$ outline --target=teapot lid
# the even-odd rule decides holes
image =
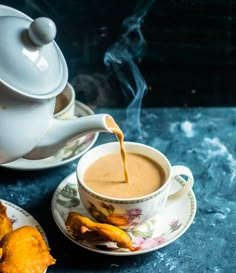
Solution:
[[[68,69],[64,57],[54,39],[56,35],[56,27],[54,23],[51,19],[44,17],[37,18],[33,21],[15,16],[0,16],[0,58],[1,62],[0,69],[0,81],[9,87],[9,89],[27,97],[39,99],[42,99],[54,97],[62,91],[68,80]]]

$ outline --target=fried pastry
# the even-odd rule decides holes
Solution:
[[[68,231],[73,237],[78,239],[93,240],[100,240],[116,242],[118,247],[125,248],[129,249],[131,251],[135,251],[141,248],[137,247],[134,247],[131,240],[129,236],[126,232],[115,226],[108,224],[99,223],[91,221],[90,219],[78,213],[74,212],[69,212],[68,216],[65,224]]]
[[[13,230],[12,224],[10,220],[7,215],[6,211],[7,209],[2,203],[1,201],[0,203],[0,240],[2,239],[4,235]]]
[[[43,238],[41,234],[36,228],[29,226],[23,226],[8,233],[4,236],[0,242],[0,273],[43,273],[47,267],[55,263],[56,260],[50,255],[50,250]]]

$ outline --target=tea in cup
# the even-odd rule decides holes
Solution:
[[[194,181],[192,173],[188,167],[180,165],[176,166],[172,166],[166,156],[156,149],[144,144],[132,142],[123,142],[127,156],[126,160],[129,178],[127,182],[125,178],[123,161],[120,152],[120,142],[110,142],[93,148],[82,156],[78,163],[76,172],[77,176],[79,193],[81,201],[85,208],[90,214],[94,218],[98,221],[114,225],[122,229],[127,230],[136,228],[154,217],[166,204],[167,200],[175,201],[189,192],[193,185]],[[170,187],[174,177],[181,175],[187,176],[186,183],[176,192],[170,195]]]
[[[74,116],[75,106],[75,91],[73,87],[70,83],[67,83],[65,87],[61,93],[56,97],[56,102],[54,112],[54,117],[60,119],[66,119],[71,118]]]

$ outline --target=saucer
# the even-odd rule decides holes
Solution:
[[[26,225],[31,226],[37,229],[41,234],[46,243],[48,244],[48,240],[44,231],[40,225],[35,218],[28,213],[28,212],[14,204],[4,200],[0,199],[0,201],[7,209],[7,215],[10,220],[11,220],[13,228],[14,229],[21,227]],[[47,269],[43,272],[46,273]]]
[[[98,137],[99,133],[95,133],[93,134],[89,134],[85,136],[80,138],[64,148],[58,152],[54,155],[45,159],[37,160],[29,160],[22,158],[12,162],[0,165],[0,166],[12,169],[23,170],[36,170],[52,168],[66,164],[78,158],[88,150],[94,145]],[[82,103],[76,100],[75,105],[75,116],[80,117],[95,114],[89,107]]]
[[[75,240],[68,232],[65,226],[65,222],[69,212],[72,211],[76,211],[85,216],[91,218],[81,203],[79,193],[78,193],[76,176],[75,172],[65,178],[58,186],[54,193],[52,200],[52,211],[53,217],[57,225],[64,235],[76,244],[88,250],[103,254],[121,256],[137,255],[150,252],[161,248],[173,242],[185,233],[192,223],[196,213],[196,209],[197,205],[195,195],[192,190],[185,196],[173,203],[168,203],[158,215],[148,222],[133,231],[128,232],[132,240],[134,245],[141,246],[140,250],[131,253],[129,250],[117,247],[115,243],[111,242],[90,242],[83,240]],[[172,181],[171,192],[174,192],[179,189],[184,182],[181,177],[177,177]]]

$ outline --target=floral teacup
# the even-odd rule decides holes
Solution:
[[[172,166],[166,156],[159,151],[149,146],[140,143],[128,142],[124,142],[126,151],[128,153],[135,153],[148,157],[162,166],[166,175],[166,179],[163,185],[157,190],[147,195],[134,198],[116,198],[105,196],[94,191],[85,184],[83,177],[86,170],[94,161],[106,155],[120,151],[120,146],[118,142],[111,142],[95,147],[83,155],[78,162],[76,174],[77,174],[78,186],[81,201],[85,208],[93,218],[100,222],[111,224],[126,230],[134,229],[148,221],[156,215],[165,205],[168,200],[172,202],[186,194],[191,190],[194,181],[192,173],[190,169],[184,166]],[[170,195],[169,190],[174,177],[179,175],[183,175],[187,177],[187,181],[181,189]],[[144,183],[148,183],[148,181],[144,181]]]

